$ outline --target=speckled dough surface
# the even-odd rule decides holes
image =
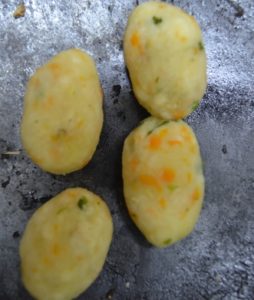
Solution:
[[[26,226],[20,245],[20,250],[22,281],[27,289],[35,299],[42,300],[67,300],[75,298],[87,289],[96,278],[101,271],[107,255],[112,238],[113,227],[112,224],[112,219],[107,206],[103,200],[98,196],[84,188],[72,188],[64,191],[58,194],[36,210]]]
[[[124,195],[129,214],[133,221],[151,244],[162,248],[173,244],[186,237],[193,229],[198,219],[202,205],[204,194],[204,180],[202,162],[198,142],[194,133],[190,127],[186,123],[181,120],[175,121],[165,121],[153,117],[149,117],[141,122],[141,124],[131,132],[125,140],[123,149],[122,162],[123,187]]]
[[[79,49],[68,49],[70,50],[60,52],[44,65],[40,67],[30,79],[27,85],[26,93],[24,99],[24,110],[21,125],[21,138],[23,147],[30,159],[44,170],[54,174],[63,175],[82,169],[91,159],[96,149],[99,139],[103,122],[102,100],[103,95],[95,65],[92,58],[83,51]]]
[[[24,17],[14,18],[13,13],[20,2],[15,0],[1,0],[0,8],[0,152],[19,150],[20,154],[15,156],[1,155],[0,164],[0,286],[0,299],[25,300],[31,299],[21,284],[18,252],[20,237],[28,220],[36,208],[66,188],[77,186],[85,187],[100,195],[108,205],[113,216],[114,237],[103,271],[95,282],[79,299],[86,300],[108,299],[125,300],[141,299],[145,300],[192,299],[234,300],[239,299],[252,300],[254,293],[254,205],[254,156],[254,53],[253,49],[254,29],[254,6],[252,0],[210,0],[175,0],[174,4],[194,15],[202,28],[208,61],[208,88],[199,108],[186,121],[194,130],[199,141],[205,168],[206,188],[204,203],[196,229],[188,238],[162,251],[152,247],[147,243],[129,219],[122,194],[121,168],[121,153],[124,139],[147,115],[134,98],[126,72],[123,58],[122,41],[128,16],[139,1],[125,1],[105,0],[83,1],[25,0],[26,11]],[[26,83],[35,70],[60,51],[75,47],[85,50],[94,57],[105,94],[104,103],[105,121],[99,145],[93,158],[84,170],[65,176],[53,176],[42,171],[34,165],[22,150],[19,131]]]
[[[124,36],[124,54],[126,65],[128,69],[134,93],[140,103],[152,115],[164,119],[183,119],[197,108],[205,92],[207,83],[206,76],[206,57],[204,44],[201,30],[194,17],[188,14],[184,11],[173,5],[160,2],[150,1],[138,6],[130,15]]]

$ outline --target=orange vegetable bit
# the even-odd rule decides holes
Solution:
[[[153,187],[157,189],[160,189],[160,185],[158,181],[154,176],[148,175],[141,175],[139,178],[142,184],[144,184],[144,185]]]
[[[162,142],[162,140],[160,136],[156,135],[152,135],[149,140],[149,148],[152,150],[157,150],[160,146]]]
[[[61,150],[58,145],[58,144],[57,140],[56,143],[51,146],[49,150],[49,156],[55,160],[59,161],[60,158],[61,160]]]
[[[201,198],[201,191],[199,187],[196,187],[192,194],[191,199],[192,204],[193,204],[200,200]]]
[[[193,140],[193,139],[189,130],[184,126],[182,126],[181,129],[181,133],[185,140],[189,141],[190,142],[194,141]]]
[[[54,98],[52,96],[48,96],[48,99],[47,97],[46,101],[41,102],[43,103],[43,108],[46,110],[50,110],[52,107],[54,103]]]
[[[188,37],[182,33],[178,28],[175,33],[176,38],[177,38],[180,42],[185,43],[188,41]]]
[[[137,33],[133,33],[133,35],[131,37],[131,43],[133,47],[138,47],[140,43],[140,39],[138,34]]]
[[[134,171],[135,171],[139,163],[139,160],[136,158],[132,158],[130,162],[131,169]]]
[[[161,198],[159,201],[160,207],[162,208],[166,208],[168,203],[168,202],[165,198]]]
[[[163,171],[162,178],[165,182],[170,183],[175,179],[175,174],[174,170],[170,169],[166,169]]]
[[[59,255],[61,251],[61,249],[59,245],[58,244],[54,244],[52,248],[52,254],[55,256],[59,256]]]
[[[51,63],[49,66],[50,69],[53,74],[54,77],[56,78],[60,77],[61,73],[61,68],[59,64],[55,63]]]
[[[177,112],[173,113],[173,117],[175,120],[182,119],[183,119],[186,113],[183,111],[175,111]]]
[[[135,32],[131,37],[130,42],[131,40],[131,45],[139,50],[140,54],[144,54],[144,48],[141,42],[139,34]]]
[[[182,142],[178,140],[169,140],[168,143],[170,146],[175,146],[182,145]]]
[[[158,134],[161,138],[164,138],[168,133],[168,128],[163,128],[163,130],[162,128]]]

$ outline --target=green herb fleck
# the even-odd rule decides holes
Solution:
[[[162,22],[162,18],[161,18],[154,16],[153,17],[153,21],[155,25],[157,25],[161,23]]]
[[[38,93],[36,99],[38,100],[42,100],[40,99],[44,98],[45,94],[44,90],[42,88]]]
[[[165,245],[170,245],[172,243],[172,239],[170,238],[166,240],[162,243]]]
[[[134,213],[132,213],[131,215],[135,220],[137,217],[138,216]]]
[[[171,192],[175,191],[178,187],[179,186],[173,185],[169,185],[168,187],[170,191]]]
[[[163,121],[163,122],[159,124],[149,131],[148,131],[147,135],[149,135],[153,132],[158,128],[169,123],[169,121]]]
[[[192,111],[196,110],[198,107],[200,102],[197,100],[193,102],[192,107]]]
[[[60,214],[68,208],[64,207],[62,208],[57,211],[57,215],[59,215]]]
[[[143,120],[139,122],[139,126],[143,125],[145,123],[146,119]]]
[[[198,46],[200,50],[204,50],[204,46],[202,42],[200,41],[198,44]]]
[[[88,202],[86,198],[84,196],[80,198],[77,205],[78,205],[79,209],[83,210],[84,207],[87,203]]]
[[[159,81],[159,77],[156,77],[155,82],[158,83]]]

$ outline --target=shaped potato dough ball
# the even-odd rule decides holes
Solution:
[[[158,247],[165,247],[178,241],[185,237],[192,231],[199,216],[204,194],[204,179],[198,142],[191,128],[184,121],[163,121],[153,117],[149,117],[127,137],[124,144],[122,161],[123,167],[124,196],[129,213],[132,219],[149,242]]]
[[[96,279],[102,268],[106,258],[111,241],[113,228],[111,215],[106,204],[101,198],[85,189],[81,188],[72,188],[64,191],[49,201],[37,210],[31,218],[26,228],[20,244],[21,269],[23,282],[28,291],[38,300],[70,300],[82,293]]]
[[[207,83],[206,74],[206,58],[202,36],[200,28],[194,18],[175,6],[169,4],[158,2],[148,2],[138,6],[132,13],[128,21],[124,39],[124,50],[125,60],[130,76],[134,92],[140,104],[146,108],[152,115],[164,119],[182,119],[196,109],[205,91]]]
[[[91,57],[87,54],[77,49],[72,49],[60,53],[54,57],[47,63],[36,71],[28,83],[24,104],[24,113],[21,128],[21,133],[23,145],[31,159],[44,170],[56,174],[66,174],[80,169],[86,165],[92,157],[98,143],[103,121],[103,112],[102,105],[103,95],[95,65]]]

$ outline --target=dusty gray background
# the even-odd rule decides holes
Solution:
[[[15,20],[12,15],[18,1],[0,0],[0,153],[10,150],[21,150],[21,155],[9,157],[2,154],[0,163],[0,299],[30,299],[20,281],[18,248],[21,234],[28,219],[37,207],[65,188],[75,186],[84,186],[101,195],[107,201],[113,216],[115,229],[113,242],[103,271],[94,284],[79,299],[140,299],[157,300],[180,299],[254,299],[254,125],[254,0],[231,1],[227,0],[171,1],[194,15],[199,21],[204,33],[208,58],[208,72],[209,82],[207,92],[199,109],[186,120],[194,129],[199,139],[205,166],[206,182],[206,193],[204,207],[195,231],[183,241],[165,250],[159,250],[149,246],[128,218],[122,197],[121,166],[121,151],[124,138],[146,114],[134,100],[123,62],[122,38],[128,15],[138,1],[95,0],[88,1],[26,0],[26,16]],[[95,58],[105,93],[105,123],[99,146],[91,163],[83,170],[67,176],[53,176],[43,172],[30,161],[22,150],[19,134],[19,129],[26,81],[37,68],[58,52],[71,47],[79,47],[88,51]]]

